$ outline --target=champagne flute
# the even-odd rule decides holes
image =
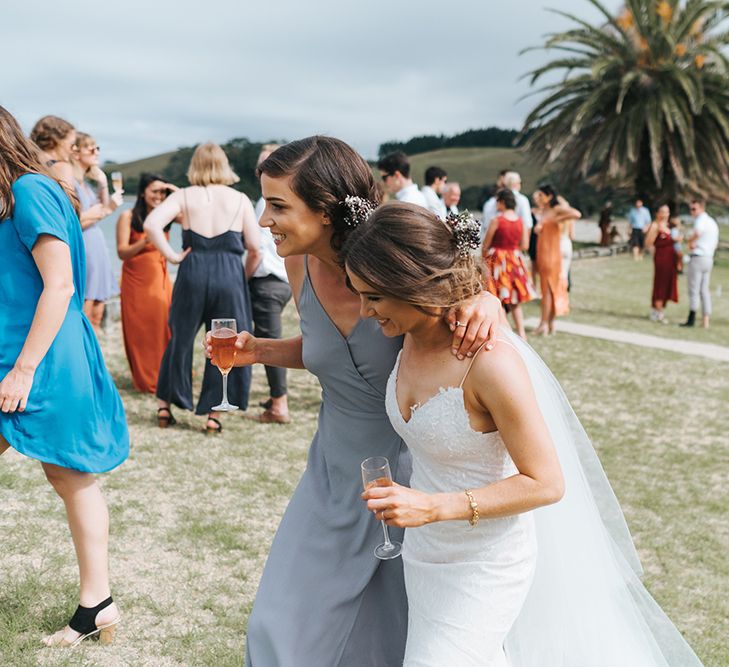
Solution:
[[[223,378],[223,396],[221,404],[214,406],[210,410],[223,412],[239,410],[238,406],[229,403],[227,393],[227,386],[228,374],[233,366],[237,351],[235,345],[237,338],[237,328],[235,319],[212,319],[211,328],[211,340],[212,354],[211,363],[219,368]]]
[[[118,171],[112,171],[111,174],[112,186],[114,191],[117,192],[122,191],[123,183],[123,179],[122,172]]]
[[[361,464],[361,469],[363,484],[365,491],[375,486],[392,486],[393,482],[388,459],[385,457],[371,457],[364,460]],[[374,553],[376,557],[382,560],[386,560],[395,558],[401,555],[402,547],[401,543],[390,540],[388,528],[383,518],[382,523],[385,541],[374,549]]]

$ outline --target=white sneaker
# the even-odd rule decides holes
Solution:
[[[652,308],[649,317],[650,321],[655,322],[659,321],[659,313],[656,309]]]

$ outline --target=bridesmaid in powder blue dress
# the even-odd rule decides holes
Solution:
[[[106,301],[118,295],[120,291],[118,281],[114,275],[103,231],[99,225],[103,219],[112,213],[122,202],[122,193],[115,191],[113,195],[109,196],[106,176],[99,166],[99,149],[93,137],[83,132],[77,132],[75,151],[72,155],[73,172],[75,179],[74,185],[80,205],[80,216],[86,259],[86,280],[84,298],[84,312],[94,327],[98,331],[102,324]]]
[[[109,471],[128,458],[129,438],[122,403],[107,369],[91,326],[82,311],[85,279],[84,247],[79,222],[66,191],[46,174],[34,147],[23,135],[14,118],[0,106],[0,328],[0,454],[10,447],[40,462],[50,483],[64,502],[80,567],[80,605],[66,628],[45,638],[46,645],[70,646],[88,636],[99,634],[102,642],[110,643],[120,614],[110,595],[107,559],[109,516],[100,490],[92,473]]]

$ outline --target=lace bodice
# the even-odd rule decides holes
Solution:
[[[487,433],[477,432],[471,426],[465,406],[462,387],[441,388],[437,394],[424,403],[410,408],[411,414],[407,421],[402,417],[397,400],[397,378],[400,361],[399,354],[387,384],[386,408],[393,427],[408,445],[417,463],[414,467],[412,482],[413,487],[428,492],[444,492],[460,489],[481,487],[514,474],[517,470],[498,431]]]
[[[400,412],[397,400],[397,378],[400,361],[400,354],[387,383],[386,408],[391,422],[395,430],[406,443],[412,455],[413,463],[411,487],[428,493],[451,492],[482,487],[518,473],[498,431],[483,433],[473,430],[463,400],[463,389],[459,387],[441,388],[437,394],[421,405],[411,407],[409,420],[405,420]],[[526,525],[531,519],[524,514],[505,518],[481,520],[465,541],[464,534],[467,530],[465,523],[460,521],[439,522],[406,531],[405,549],[412,554],[417,552],[420,559],[438,562],[450,562],[469,558],[482,559],[494,545],[510,535],[520,541],[530,539],[530,532]]]

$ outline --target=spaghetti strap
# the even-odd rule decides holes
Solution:
[[[515,350],[519,352],[518,348],[510,341],[505,337],[499,337],[494,340],[501,342],[510,346]]]
[[[465,381],[478,355],[486,344],[487,343],[483,343],[478,349],[471,359],[469,364],[461,381],[458,388],[462,388]]]

